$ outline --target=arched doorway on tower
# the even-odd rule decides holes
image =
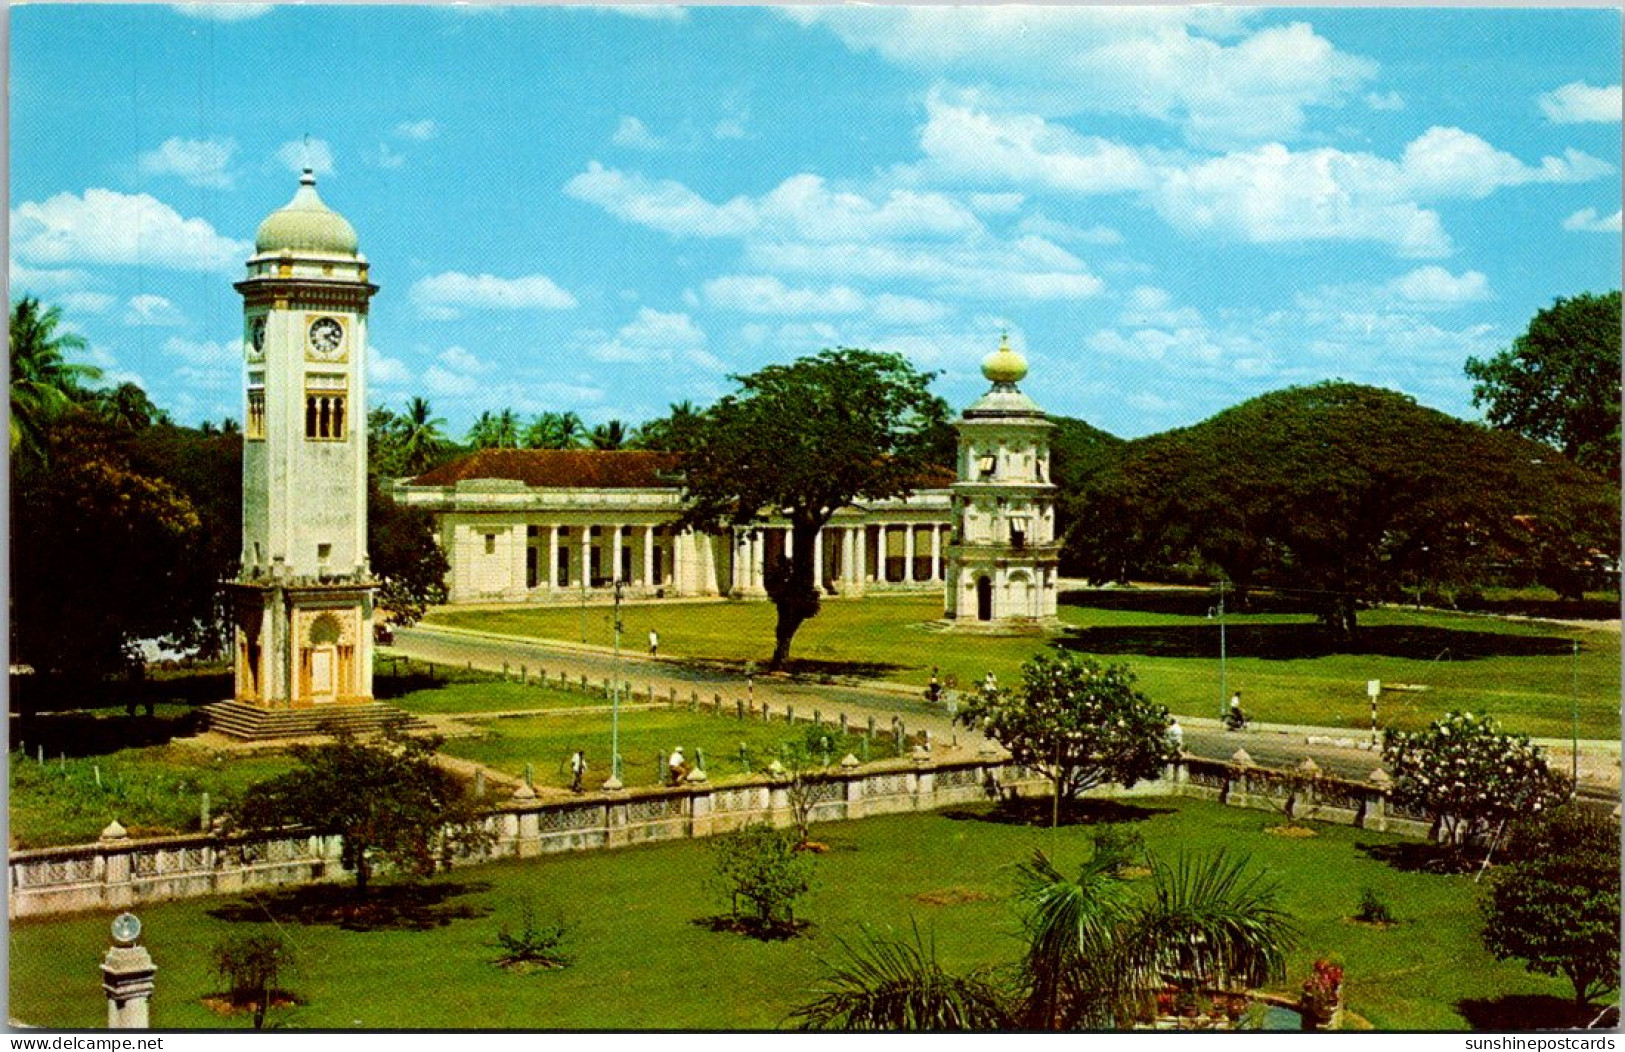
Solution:
[[[980,575],[977,579],[976,585],[977,603],[977,618],[981,621],[991,621],[993,614],[993,585],[991,579],[986,575]]]

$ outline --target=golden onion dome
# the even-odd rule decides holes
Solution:
[[[988,355],[981,364],[981,370],[986,378],[996,384],[1015,384],[1026,376],[1028,371],[1028,363],[1024,357],[1009,348],[1007,333],[1002,337],[999,349]]]
[[[355,256],[358,250],[358,240],[355,230],[347,220],[326,206],[316,192],[314,172],[307,167],[301,175],[299,188],[288,205],[270,214],[258,228],[255,245],[258,253],[272,253],[286,251]]]

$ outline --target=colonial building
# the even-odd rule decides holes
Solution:
[[[1040,627],[1056,618],[1059,544],[1055,537],[1054,485],[1050,478],[1049,422],[1040,408],[1016,386],[1028,371],[1026,359],[1009,348],[1007,340],[981,363],[984,376],[993,383],[990,390],[965,410],[956,427],[959,433],[958,480],[953,486],[954,537],[948,548],[945,617],[961,626],[1008,631]]]
[[[491,449],[456,460],[394,486],[396,501],[431,512],[451,567],[447,582],[450,603],[566,601],[607,589],[619,578],[634,596],[763,596],[765,569],[788,553],[789,522],[774,517],[757,529],[720,535],[677,530],[673,524],[683,509],[673,454],[641,451],[539,450]],[[942,588],[950,523],[949,476],[945,473],[904,499],[872,502],[838,511],[822,532],[815,553],[815,577],[829,595],[857,595],[884,590]]]
[[[235,285],[244,299],[245,407],[241,570],[231,587],[235,611],[235,701],[268,710],[371,703],[374,579],[368,568],[366,521],[367,433],[364,424],[368,305],[375,291],[353,227],[321,201],[308,168],[291,202],[260,224],[246,278]]]

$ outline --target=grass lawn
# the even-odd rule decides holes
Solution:
[[[235,800],[249,784],[292,768],[292,760],[283,754],[210,753],[178,745],[155,745],[84,757],[48,758],[44,764],[14,751],[9,758],[10,835],[12,846],[21,848],[91,842],[116,818],[134,836],[164,835],[198,831],[201,793],[209,792],[212,812],[217,814]]]
[[[677,710],[625,710],[620,717],[619,735],[623,782],[629,786],[659,785],[665,778],[670,751],[681,744],[691,765],[703,748],[708,776],[716,781],[767,767],[785,743],[813,741],[815,754],[822,750],[816,739],[829,736],[831,760],[836,764],[849,752],[864,758],[861,736],[840,737],[837,731],[815,731],[806,723],[792,729],[781,720],[769,722]],[[576,747],[585,748],[591,766],[586,784],[595,785],[609,776],[610,718],[606,713],[506,718],[481,722],[487,737],[451,739],[440,750],[521,777],[527,763],[532,764],[536,783],[564,787],[570,784],[567,760]],[[869,745],[868,758],[879,759],[896,755],[890,740],[883,736]]]
[[[704,889],[712,859],[705,843],[690,842],[467,868],[431,884],[442,895],[390,930],[355,931],[296,922],[296,897],[278,894],[144,906],[144,939],[159,968],[151,1021],[158,1028],[245,1027],[245,1017],[223,1020],[199,1002],[221,985],[208,974],[209,948],[225,936],[268,929],[274,917],[297,950],[297,972],[285,982],[304,1002],[274,1013],[272,1023],[295,1028],[774,1028],[810,997],[827,960],[840,958],[836,938],[853,939],[865,922],[906,933],[913,918],[950,970],[1013,961],[1019,952],[1011,866],[1044,847],[1068,870],[1087,855],[1085,826],[1054,831],[987,820],[986,808],[821,825],[815,835],[832,849],[819,859],[815,888],[796,912],[814,923],[805,937],[764,943],[704,926],[723,906]],[[1404,871],[1370,856],[1394,839],[1343,827],[1323,827],[1314,839],[1290,839],[1262,833],[1277,817],[1200,802],[1148,799],[1109,812],[1132,823],[1155,852],[1242,850],[1281,883],[1284,904],[1305,933],[1281,992],[1296,988],[1316,956],[1337,953],[1346,965],[1348,1006],[1381,1028],[1462,1029],[1514,1004],[1527,1013],[1564,995],[1564,984],[1491,959],[1478,943],[1477,889],[1468,878]],[[93,967],[107,945],[105,913],[63,919],[14,921],[11,931],[11,1015],[22,1023],[59,1028],[101,1027],[107,1011]],[[496,927],[529,899],[544,920],[564,919],[576,963],[561,971],[512,974],[494,967]],[[1347,921],[1368,885],[1387,899],[1400,923],[1384,931]]]
[[[1384,691],[1379,715],[1384,724],[1415,730],[1451,709],[1487,710],[1510,728],[1538,736],[1565,737],[1570,731],[1571,683],[1577,684],[1582,737],[1618,738],[1620,686],[1620,634],[1455,613],[1389,608],[1362,611],[1360,637],[1349,647],[1328,647],[1311,616],[1259,599],[1259,612],[1226,616],[1226,687],[1242,690],[1248,712],[1261,721],[1355,727],[1369,726],[1368,680],[1425,687],[1422,691]],[[989,669],[1010,684],[1023,660],[1046,646],[1062,647],[1133,665],[1146,692],[1181,715],[1218,716],[1226,696],[1220,688],[1219,628],[1204,615],[1210,599],[1204,592],[1143,590],[1070,593],[1059,614],[1070,631],[1053,640],[946,635],[923,627],[941,614],[938,596],[874,597],[859,601],[831,601],[798,632],[793,651],[800,672],[840,672],[898,680],[924,688],[934,664],[963,684],[975,684]],[[627,606],[623,610],[626,638],[637,639],[658,628],[664,653],[740,663],[765,661],[772,647],[774,610],[766,601]],[[506,610],[437,609],[427,618],[431,623],[537,638],[579,639],[580,611],[566,608],[525,608]],[[610,644],[610,612],[605,607],[588,612],[588,642]],[[1577,660],[1570,655],[1572,639],[1581,641]]]

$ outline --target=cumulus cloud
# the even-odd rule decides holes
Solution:
[[[1430,265],[1418,268],[1389,282],[1386,289],[1401,300],[1414,304],[1437,305],[1453,305],[1484,300],[1489,297],[1488,279],[1482,272],[1470,270],[1455,276],[1442,267]]]
[[[538,309],[553,310],[575,308],[577,299],[544,275],[539,274],[508,278],[483,273],[476,276],[455,272],[446,272],[421,279],[412,286],[409,294],[423,316],[443,320],[459,317],[464,309]]]
[[[1621,85],[1594,87],[1582,82],[1572,82],[1540,96],[1537,101],[1541,110],[1549,121],[1560,124],[1600,122],[1598,123],[1617,123],[1621,121],[1622,98]]]
[[[680,183],[606,168],[595,161],[565,185],[566,194],[595,205],[619,218],[671,234],[702,237],[737,237],[749,234],[786,236],[825,241],[913,236],[955,236],[978,231],[982,224],[971,212],[945,195],[896,189],[879,201],[855,193],[831,190],[822,176],[796,174],[762,197],[739,196],[716,205]]]
[[[610,141],[616,145],[634,149],[652,151],[660,150],[665,144],[660,138],[654,135],[640,119],[632,116],[622,116]]]
[[[979,8],[927,7],[790,7],[783,14],[804,25],[823,25],[854,50],[871,50],[895,64],[961,83],[975,84],[1003,102],[1051,116],[1095,111],[1150,117],[1177,125],[1191,142],[1229,145],[1294,134],[1302,127],[1309,107],[1340,105],[1375,78],[1377,63],[1340,51],[1302,22],[1253,30],[1247,26],[1258,14],[1235,9],[1026,7],[1010,5]]]
[[[184,218],[172,208],[147,194],[130,195],[93,187],[80,195],[62,193],[40,202],[24,202],[10,212],[13,251],[22,259],[35,264],[94,264],[139,265],[171,269],[204,271],[234,269],[249,255],[252,244],[223,237],[205,220]]]
[[[1487,300],[1492,296],[1488,279],[1484,273],[1470,269],[1457,275],[1438,265],[1424,265],[1383,282],[1362,282],[1320,286],[1295,298],[1296,305],[1305,317],[1310,328],[1344,324],[1345,319],[1356,317],[1364,318],[1376,312],[1395,317],[1413,317],[1418,313],[1444,311]]]
[[[335,171],[333,151],[329,143],[321,139],[284,141],[277,149],[274,156],[281,165],[291,171],[299,172],[308,167],[317,175],[333,175]]]
[[[1041,237],[1025,236],[1010,243],[984,236],[959,244],[765,242],[748,244],[745,255],[748,264],[767,270],[801,274],[836,275],[879,281],[914,280],[930,283],[940,295],[1037,300],[1079,299],[1099,294],[1104,284],[1075,256]]]
[[[405,388],[413,383],[413,374],[402,360],[387,356],[375,345],[369,343],[367,350],[367,378],[369,383],[377,387],[395,390]]]
[[[55,302],[59,302],[68,314],[103,314],[117,302],[117,297],[107,293],[92,291],[71,291],[55,296]],[[13,288],[17,287],[14,282]]]
[[[1570,215],[1563,223],[1563,229],[1571,231],[1609,233],[1621,233],[1621,211],[1617,210],[1610,216],[1601,215],[1595,209],[1587,208]]]
[[[185,324],[186,318],[179,308],[165,297],[153,294],[138,294],[129,298],[123,321],[125,325],[140,326],[175,326]]]
[[[862,293],[846,286],[831,286],[823,289],[789,288],[776,277],[734,275],[716,278],[705,283],[703,289],[705,300],[713,307],[747,313],[781,315],[832,314],[852,314],[864,309],[866,300]]]
[[[220,341],[193,340],[171,335],[159,348],[164,355],[180,359],[181,364],[174,370],[174,376],[189,387],[217,390],[235,386],[239,382],[242,347],[240,339]]]
[[[395,135],[400,138],[419,142],[432,140],[437,136],[439,128],[437,122],[432,119],[424,119],[419,121],[398,123],[393,130]]]
[[[927,103],[928,119],[921,133],[921,146],[929,162],[940,173],[951,177],[1035,185],[1076,193],[1113,193],[1146,188],[1153,178],[1152,170],[1137,150],[1094,137],[1084,137],[1034,115],[993,116],[947,102],[935,94]]]
[[[1116,229],[1099,224],[1088,227],[1081,227],[1051,219],[1038,211],[1023,217],[1017,226],[1018,233],[1036,236],[1059,242],[1093,245],[1114,245],[1122,243],[1123,237]]]
[[[230,138],[194,140],[171,137],[156,149],[142,153],[138,159],[138,169],[145,175],[173,175],[194,186],[224,189],[231,188],[234,181],[228,166],[237,148],[236,142]]]
[[[656,4],[605,4],[591,8],[598,12],[645,20],[681,22],[688,19],[687,9],[678,5]]]
[[[171,5],[172,10],[184,16],[201,20],[230,23],[254,19],[269,13],[275,5],[255,3],[184,3]]]
[[[708,370],[721,371],[722,363],[706,350],[707,336],[687,314],[678,312],[667,313],[645,307],[640,308],[635,318],[615,333],[613,337],[593,343],[587,349],[589,355],[596,360],[609,363],[684,363]]]
[[[20,290],[32,292],[36,294],[56,292],[61,290],[81,288],[90,283],[90,275],[85,271],[74,269],[42,269],[25,266],[14,258],[9,261],[8,273],[10,286],[14,293]],[[13,236],[17,233],[14,227]]]

